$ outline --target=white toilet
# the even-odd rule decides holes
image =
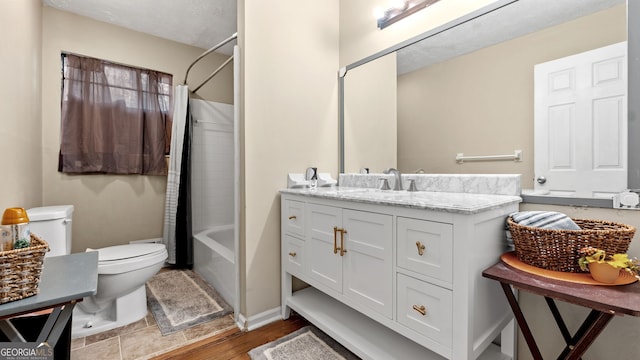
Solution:
[[[147,307],[145,283],[160,270],[168,256],[165,245],[153,243],[136,243],[88,250],[98,252],[98,280],[97,293],[93,296],[84,298],[74,309],[72,320],[72,338],[83,337],[125,325],[141,319],[147,314]],[[72,214],[74,209],[72,205],[33,208],[27,210],[31,232],[49,243],[50,251],[46,256],[56,256],[69,254],[71,250],[71,228]]]

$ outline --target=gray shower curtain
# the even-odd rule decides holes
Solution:
[[[163,236],[163,241],[169,254],[167,262],[176,266],[190,268],[193,264],[193,244],[191,224],[190,164],[191,125],[189,109],[189,88],[185,85],[177,85],[174,92],[174,110],[169,168],[167,179]]]

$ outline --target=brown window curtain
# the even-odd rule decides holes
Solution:
[[[61,142],[59,162],[59,171],[66,173],[97,173],[122,174],[167,175],[165,154],[169,154],[171,121],[171,100],[172,76],[161,72],[130,67],[97,59],[68,54],[63,54],[63,77],[61,129]]]

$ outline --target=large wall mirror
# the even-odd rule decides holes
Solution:
[[[533,69],[534,65],[623,41],[628,41],[628,99],[638,98],[640,55],[638,22],[626,16],[639,6],[638,2],[621,0],[500,0],[489,6],[347,66],[340,71],[340,172],[356,172],[365,167],[376,173],[387,167],[397,167],[404,173],[522,173],[523,188],[534,188],[534,82]],[[632,140],[640,136],[640,129],[636,117],[640,101],[628,101],[628,188],[640,188],[640,145]],[[472,162],[461,164],[455,160],[456,154],[491,155],[514,153],[516,149],[523,150],[523,161]]]

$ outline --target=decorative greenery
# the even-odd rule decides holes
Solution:
[[[19,249],[29,247],[30,244],[24,239],[20,239],[16,241],[15,242],[13,246],[14,249]]]
[[[635,258],[630,260],[627,254],[619,254],[607,255],[605,251],[590,246],[579,249],[579,254],[582,256],[577,260],[582,271],[587,271],[589,263],[606,263],[618,269],[623,269],[631,273],[636,277],[640,279],[640,261]]]

